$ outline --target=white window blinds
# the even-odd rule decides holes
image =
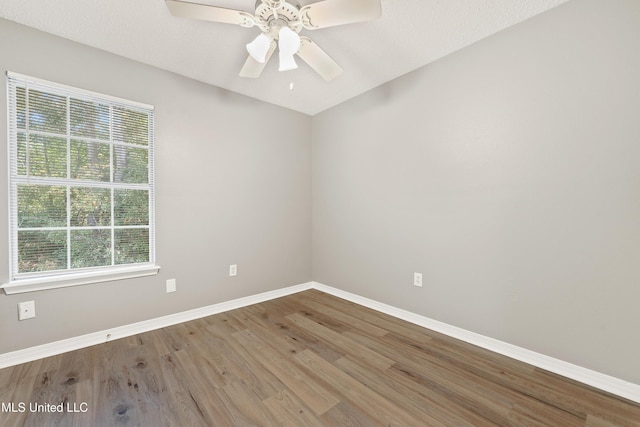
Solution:
[[[89,92],[8,72],[10,184],[11,280],[101,270],[109,271],[127,266],[153,265],[155,261],[153,149],[153,107],[104,95]]]

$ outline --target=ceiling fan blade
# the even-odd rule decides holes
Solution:
[[[261,74],[266,65],[273,54],[275,50],[277,45],[275,41],[272,41],[266,55],[264,63],[257,62],[250,54],[248,57],[244,65],[239,74],[240,77],[251,78],[258,78]]]
[[[346,24],[368,21],[378,19],[381,15],[381,0],[324,0],[307,5],[300,10],[304,27],[308,29],[314,29],[323,28]]]
[[[334,60],[315,43],[307,37],[300,37],[301,43],[301,47],[296,54],[321,76],[326,80],[329,81],[341,74],[343,70]]]
[[[242,11],[201,4],[194,3],[175,0],[164,0],[171,14],[177,17],[201,20],[240,25],[244,27],[250,27],[254,25],[254,19],[249,13]]]

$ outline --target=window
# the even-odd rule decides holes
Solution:
[[[157,273],[155,265],[153,150],[153,107],[56,84],[8,72],[10,187],[10,283],[3,285],[6,293],[17,292]]]

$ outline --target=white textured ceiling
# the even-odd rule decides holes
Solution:
[[[0,16],[7,19],[204,82],[311,115],[315,114],[438,59],[488,36],[569,0],[382,0],[382,18],[377,21],[303,32],[327,52],[345,70],[342,75],[327,83],[299,59],[300,68],[291,72],[277,72],[277,55],[270,62],[259,79],[247,79],[237,76],[247,56],[244,45],[260,34],[257,28],[248,29],[226,24],[196,21],[173,17],[168,11],[163,0],[0,0]],[[254,12],[255,0],[190,0],[196,2]],[[303,6],[317,0],[299,0]],[[289,90],[290,81],[294,81],[294,91]]]

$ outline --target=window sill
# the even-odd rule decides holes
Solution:
[[[146,266],[124,267],[107,271],[98,271],[43,277],[19,279],[11,281],[0,286],[7,295],[75,286],[140,277],[148,276],[157,274],[161,267],[154,265],[144,265]]]

